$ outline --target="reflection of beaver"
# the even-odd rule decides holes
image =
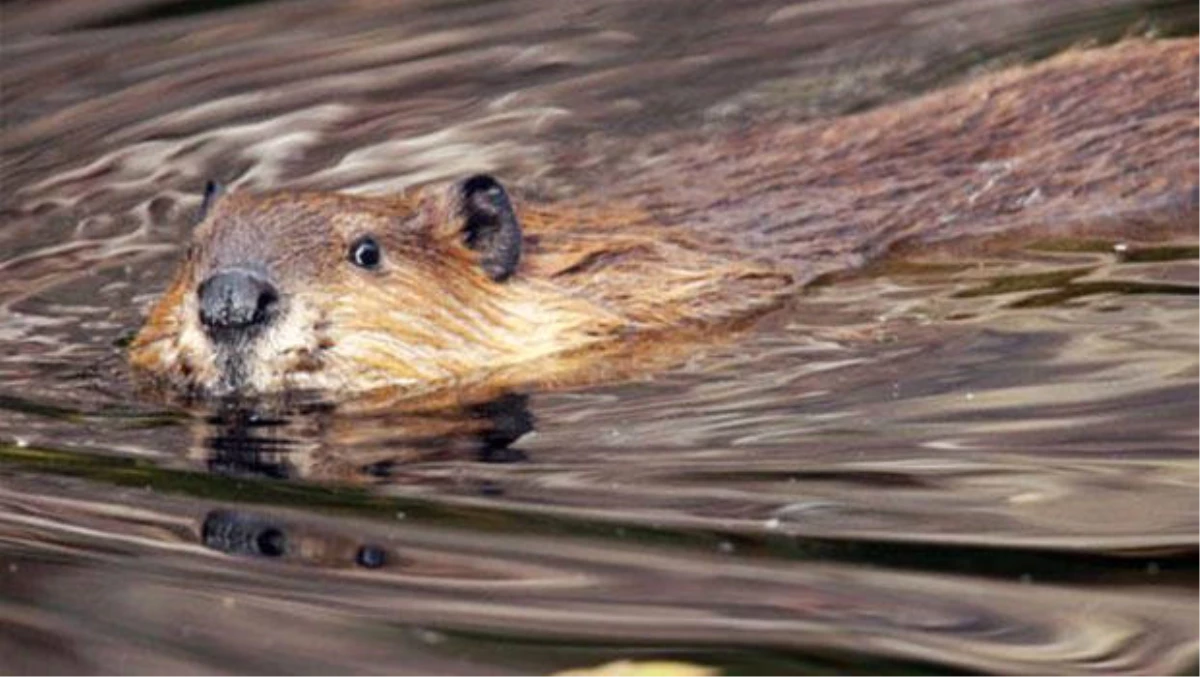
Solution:
[[[360,544],[340,535],[285,524],[267,517],[241,511],[217,509],[206,514],[200,528],[200,542],[208,548],[233,555],[275,558],[285,557],[293,561],[324,566],[346,566],[351,563],[363,568],[378,569],[387,563],[388,551],[381,546],[369,543]]]
[[[488,464],[505,464],[527,460],[524,452],[510,446],[535,427],[526,395],[508,394],[490,401],[458,407],[442,407],[435,411],[385,410],[366,416],[334,416],[328,408],[312,411],[289,411],[287,416],[268,416],[239,409],[221,409],[215,415],[193,420],[191,458],[213,473],[237,477],[280,479],[302,478],[312,480],[360,483],[403,483],[403,468],[409,463],[437,461],[464,461]],[[479,491],[496,491],[496,486],[478,486]],[[462,477],[455,477],[451,482],[458,484]]]
[[[526,209],[517,214],[497,182],[481,175],[458,184],[447,193],[376,199],[314,193],[234,194],[212,199],[188,257],[131,348],[132,364],[140,372],[192,392],[248,394],[312,389],[336,395],[384,387],[418,389],[447,384],[482,383],[501,388],[525,381],[560,382],[599,364],[614,346],[673,344],[630,339],[679,336],[683,327],[713,329],[774,307],[793,284],[789,273],[726,251],[695,234],[706,229],[756,238],[780,266],[803,262],[801,277],[866,260],[894,243],[1045,227],[1076,235],[1083,228],[1141,229],[1137,236],[1194,231],[1196,198],[1195,44],[1190,40],[1126,45],[1062,57],[863,115],[673,148],[648,171],[635,171],[613,189],[654,203],[660,217],[695,228],[657,226],[642,214]]]

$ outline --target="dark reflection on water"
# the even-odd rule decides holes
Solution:
[[[197,12],[191,3],[116,1],[4,5],[0,293],[0,665],[8,672],[548,672],[625,657],[686,659],[736,672],[1194,672],[1197,648],[1197,266],[1194,242],[1168,247],[1100,242],[1043,244],[954,266],[894,261],[869,274],[815,287],[742,341],[704,351],[671,371],[631,383],[568,392],[517,394],[455,410],[349,416],[320,408],[280,415],[160,409],[131,397],[120,349],[169,271],[203,178],[219,176],[246,188],[283,185],[380,191],[478,169],[504,171],[529,190],[552,193],[594,190],[585,180],[653,129],[740,124],[757,116],[816,117],[874,105],[1017,58],[1042,55],[1079,39],[1194,24],[1195,5],[1179,3],[847,3],[657,3],[227,3],[223,12]]]
[[[492,463],[524,461],[524,454],[510,445],[533,430],[533,418],[528,407],[528,395],[512,393],[484,403],[426,413],[384,412],[368,416],[351,416],[326,408],[264,415],[254,410],[232,409],[196,422],[194,456],[202,458],[209,472],[234,476],[359,481],[394,480],[395,473],[409,463],[450,458]]]

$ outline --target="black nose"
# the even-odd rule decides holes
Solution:
[[[246,330],[264,325],[270,320],[279,297],[276,288],[269,282],[253,272],[241,270],[226,270],[212,275],[201,284],[198,291],[200,320],[210,331],[223,335],[235,330]]]

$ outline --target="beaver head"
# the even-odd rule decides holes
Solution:
[[[335,396],[380,388],[422,390],[471,381],[512,381],[515,367],[547,358],[541,368],[519,369],[525,381],[551,376],[566,358],[668,327],[707,326],[771,307],[791,277],[677,233],[654,232],[645,218],[624,214],[614,218],[566,210],[525,210],[520,221],[506,191],[491,177],[480,174],[445,189],[392,198],[370,198],[331,193],[282,192],[262,194],[208,190],[186,259],[130,348],[134,371],[199,396],[251,395],[312,390]]]

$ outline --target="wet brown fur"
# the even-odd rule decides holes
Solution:
[[[195,234],[193,250],[130,348],[135,370],[175,389],[190,389],[197,394],[221,394],[223,369],[198,323],[195,288],[210,271],[248,261],[263,264],[280,284],[286,310],[281,321],[251,347],[249,378],[237,388],[245,394],[316,390],[336,396],[380,390],[411,394],[485,383],[499,387],[566,378],[604,355],[665,333],[693,336],[765,311],[777,305],[793,282],[790,274],[684,232],[662,233],[638,211],[584,212],[567,209],[520,209],[526,252],[515,277],[496,283],[481,270],[477,255],[462,243],[459,219],[440,191],[425,191],[408,197],[368,198],[326,193],[232,194],[222,199]],[[381,243],[386,260],[379,271],[358,270],[346,258],[347,246],[362,234],[370,234]]]
[[[648,211],[526,206],[520,210],[527,252],[514,279],[496,284],[480,271],[476,255],[462,245],[445,199],[435,192],[396,198],[363,198],[321,193],[231,194],[196,234],[197,251],[183,267],[131,347],[134,368],[178,388],[217,381],[192,325],[197,270],[229,252],[256,252],[288,271],[288,294],[301,312],[293,333],[268,344],[270,366],[252,380],[257,390],[317,389],[340,394],[385,388],[421,390],[474,382],[497,386],[566,380],[645,337],[660,348],[681,344],[684,336],[719,337],[730,324],[776,306],[798,280],[865,263],[898,243],[920,248],[930,241],[999,235],[1030,229],[1059,234],[1113,221],[1168,223],[1171,233],[1194,232],[1197,188],[1196,44],[1186,41],[1128,42],[1111,48],[1072,53],[862,115],[802,125],[781,125],[715,140],[686,142],[673,138],[665,161],[629,167],[605,195],[645,206]],[[379,236],[390,265],[382,276],[349,267],[343,254],[350,237],[368,229]],[[721,243],[731,241],[772,258],[774,265],[758,262]]]
[[[1196,39],[1130,40],[1102,48],[1071,50],[1040,63],[977,77],[964,84],[856,115],[801,124],[755,125],[737,133],[697,140],[681,133],[658,140],[654,162],[631,159],[608,186],[606,199],[636,200],[666,224],[724,236],[736,232],[739,243],[752,251],[770,252],[774,261],[791,262],[803,282],[825,273],[856,268],[898,248],[926,255],[934,245],[957,253],[1016,238],[1098,235],[1138,239],[1196,236],[1198,183],[1198,59]]]

